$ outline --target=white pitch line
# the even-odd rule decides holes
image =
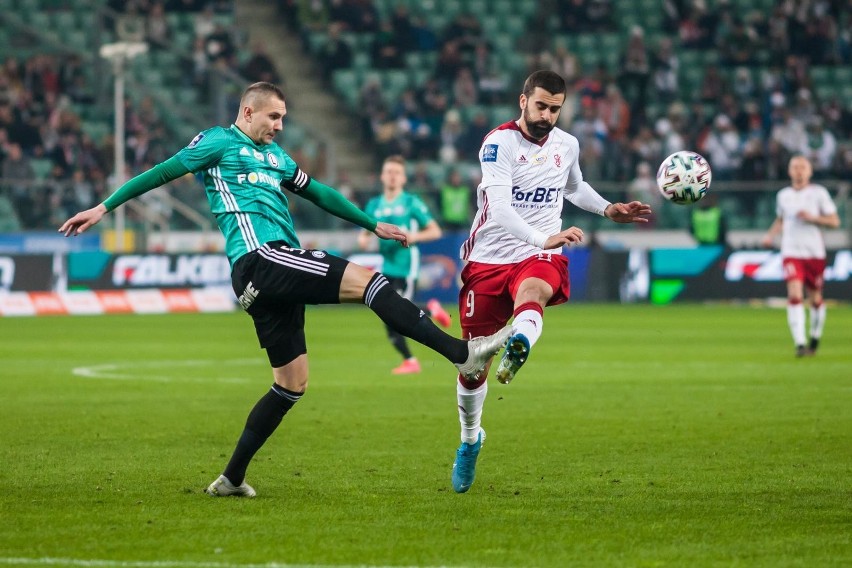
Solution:
[[[91,559],[58,558],[54,557],[30,558],[0,557],[0,565],[23,566],[72,566],[86,568],[450,568],[445,566],[439,567],[434,567],[354,565],[286,564],[274,562],[259,564],[236,564],[220,562],[208,562],[174,561],[167,560],[159,561],[130,561]]]
[[[249,380],[245,378],[240,378],[215,376],[199,378],[193,378],[171,374],[153,374],[149,372],[140,372],[140,369],[145,370],[171,369],[183,367],[197,367],[210,366],[215,368],[256,365],[261,363],[262,359],[233,359],[229,360],[181,360],[139,361],[135,362],[102,364],[76,367],[71,370],[72,374],[83,378],[138,381],[142,380],[158,382],[208,382],[213,381],[233,383],[243,383]]]

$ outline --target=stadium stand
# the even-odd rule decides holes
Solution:
[[[433,203],[450,170],[457,170],[472,188],[478,182],[476,152],[483,133],[517,114],[517,91],[526,74],[537,68],[552,68],[567,77],[570,87],[560,124],[582,140],[584,174],[606,196],[614,199],[648,185],[636,171],[652,169],[672,150],[690,147],[707,154],[714,167],[714,187],[733,228],[764,227],[772,217],[771,193],[784,182],[787,159],[792,152],[810,153],[817,164],[817,179],[849,180],[852,175],[852,16],[842,2],[827,0],[661,0],[550,0],[539,2],[464,0],[343,0],[332,2],[278,0],[284,22],[302,37],[304,53],[290,56],[314,58],[327,85],[360,120],[363,138],[377,164],[386,154],[401,153],[410,159],[411,175]],[[275,66],[260,44],[247,48],[245,32],[235,25],[233,2],[190,0],[61,2],[53,0],[0,0],[0,52],[5,62],[0,73],[0,159],[7,161],[11,142],[19,144],[32,172],[25,198],[5,177],[2,192],[24,229],[47,228],[71,210],[103,199],[111,166],[112,139],[111,71],[95,50],[102,44],[128,37],[149,41],[150,50],[129,64],[126,112],[128,160],[131,175],[165,157],[177,140],[187,140],[211,120],[230,123],[234,99],[246,80],[279,79]],[[288,123],[287,148],[302,161],[320,160],[325,149],[304,126]],[[345,171],[332,173],[357,199],[376,190],[374,180],[349,180]],[[663,202],[656,226],[683,227],[687,215]]]

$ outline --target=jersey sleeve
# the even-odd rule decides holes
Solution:
[[[512,187],[512,144],[502,131],[498,130],[485,138],[479,154],[482,173],[482,187],[497,186],[503,186]]]
[[[819,194],[819,211],[820,215],[832,215],[838,212],[836,205],[833,201],[828,191],[825,187],[821,187],[821,190]]]
[[[184,148],[178,152],[175,156],[189,171],[194,173],[208,169],[218,163],[224,155],[230,143],[226,130],[220,127],[215,127],[201,132]]]
[[[430,222],[434,219],[434,218],[424,201],[418,196],[412,194],[411,213],[413,217],[421,227],[425,227]]]

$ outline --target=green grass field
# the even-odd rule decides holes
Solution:
[[[388,372],[398,362],[377,319],[365,308],[329,307],[308,310],[311,387],[249,468],[248,481],[259,491],[257,500],[212,499],[201,492],[225,465],[250,408],[271,384],[271,373],[245,314],[0,319],[0,565],[124,566],[137,568],[246,566],[274,563],[291,566],[852,566],[852,308],[831,306],[822,348],[817,358],[795,359],[783,310],[741,307],[569,305],[547,310],[545,332],[526,367],[509,387],[492,382],[483,421],[488,434],[472,490],[461,496],[452,491],[449,477],[458,437],[454,375],[451,365],[418,345],[423,374],[397,378]]]

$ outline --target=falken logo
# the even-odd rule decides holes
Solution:
[[[205,133],[199,133],[192,139],[188,146],[188,148],[193,148],[205,137]]]
[[[251,172],[247,174],[237,174],[237,183],[243,184],[246,180],[252,184],[262,183],[276,187],[280,184],[280,180],[264,172]]]
[[[266,155],[269,163],[272,167],[277,168],[279,164],[277,158],[271,152],[267,152],[267,154]]]
[[[481,158],[481,162],[497,162],[498,145],[494,144],[485,144],[482,150]]]

